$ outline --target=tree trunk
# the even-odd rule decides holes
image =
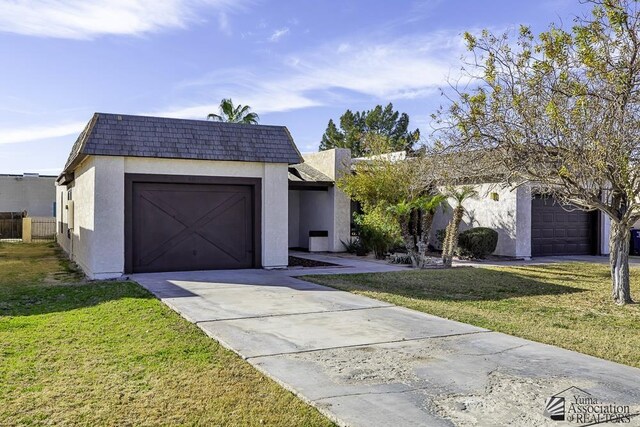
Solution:
[[[454,209],[452,218],[447,227],[444,242],[442,255],[443,265],[448,268],[452,266],[452,258],[457,245],[459,227],[463,217],[464,209],[461,205]]]
[[[422,217],[421,232],[421,240],[423,249],[426,256],[426,252],[428,249],[429,244],[431,229],[433,224],[434,218],[434,213],[428,212],[424,212]]]
[[[623,223],[619,223],[612,220],[611,223],[609,248],[610,250],[610,261],[612,284],[612,296],[615,303],[621,305],[633,302],[630,291],[629,263],[630,237],[630,227]]]
[[[411,258],[413,267],[419,267],[421,263],[419,262],[420,258],[416,248],[414,236],[411,232],[410,226],[408,217],[400,220],[400,224],[401,232],[408,254]]]

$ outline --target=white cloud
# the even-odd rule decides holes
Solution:
[[[284,37],[289,34],[290,30],[287,26],[283,28],[275,30],[269,38],[270,43],[271,42],[277,42]]]
[[[229,18],[226,12],[220,12],[218,16],[218,27],[221,32],[228,36],[232,35],[231,27],[230,25]]]
[[[465,50],[458,33],[444,32],[419,35],[382,44],[373,44],[353,41],[327,44],[311,54],[307,52],[292,54],[282,59],[280,67],[268,69],[262,68],[259,73],[236,68],[220,70],[192,81],[180,83],[176,88],[185,93],[200,97],[207,92],[207,101],[199,104],[194,102],[145,112],[142,114],[182,118],[205,119],[210,112],[217,112],[219,99],[231,97],[236,104],[250,105],[257,114],[281,112],[332,104],[353,96],[365,96],[385,103],[399,99],[421,99],[433,96],[439,87],[446,86],[450,77],[455,80],[459,66],[459,57]],[[20,142],[69,135],[78,135],[86,122],[55,126],[38,128],[0,130],[0,143]]]
[[[365,95],[385,102],[401,99],[417,99],[430,97],[437,93],[438,88],[446,86],[450,78],[456,78],[459,68],[459,59],[464,50],[464,46],[458,33],[442,32],[421,35],[380,44],[353,41],[328,44],[313,53],[296,53],[283,58],[279,68],[262,71],[258,74],[239,69],[220,70],[193,81],[182,83],[179,88],[196,93],[208,92],[212,101],[202,105],[180,106],[163,110],[160,115],[188,118],[204,118],[208,113],[217,111],[217,100],[229,96],[237,103],[250,105],[259,114],[287,111],[334,103],[337,97]]]
[[[24,142],[72,135],[77,135],[83,130],[87,123],[87,121],[83,122],[79,122],[55,125],[48,126],[8,129],[0,129],[0,144],[4,144]]]
[[[241,2],[229,0],[91,0],[17,0],[0,2],[0,31],[35,36],[77,39],[90,39],[103,35],[138,35],[173,28],[185,28],[189,23],[203,21],[198,16],[198,9],[204,7],[215,8],[223,10],[242,7]]]

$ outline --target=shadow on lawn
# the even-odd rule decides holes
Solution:
[[[105,281],[66,285],[46,285],[21,289],[13,289],[9,292],[5,292],[0,300],[0,317],[7,316],[28,316],[67,311],[94,306],[107,302],[126,298],[145,299],[153,299],[152,295],[140,286],[132,282]]]
[[[571,285],[556,283],[567,280],[560,274],[554,277],[554,272],[549,272],[549,278],[543,281],[539,275],[534,278],[508,271],[465,267],[444,270],[430,270],[352,275],[344,275],[331,277],[313,276],[304,276],[307,280],[349,291],[377,291],[415,299],[454,301],[494,301],[520,297],[570,294],[588,291],[580,286],[579,282]]]

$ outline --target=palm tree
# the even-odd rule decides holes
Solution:
[[[234,106],[233,102],[229,97],[221,100],[219,107],[219,114],[210,113],[207,118],[216,121],[234,123],[254,124],[258,124],[259,118],[258,114],[251,112],[251,108],[245,104],[245,106],[241,105]]]
[[[420,248],[424,256],[428,248],[431,230],[434,218],[438,207],[448,199],[446,195],[438,193],[436,194],[429,194],[418,198],[414,203],[415,207],[422,212],[421,223]]]
[[[401,201],[391,206],[387,207],[387,211],[398,221],[402,237],[405,243],[408,254],[411,258],[413,267],[419,266],[420,262],[419,255],[416,249],[415,243],[411,227],[411,217],[414,210],[414,206],[412,203],[402,199]]]
[[[445,267],[451,267],[453,255],[458,242],[458,237],[459,227],[463,217],[465,210],[463,203],[467,200],[471,198],[477,197],[478,193],[472,186],[464,186],[459,189],[456,189],[452,187],[448,188],[444,195],[455,200],[456,206],[453,210],[453,215],[449,223],[446,228],[445,237],[443,244],[442,259]]]

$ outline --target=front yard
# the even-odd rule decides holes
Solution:
[[[327,275],[305,276],[306,280],[378,299],[420,311],[532,340],[557,346],[640,368],[640,304],[615,307],[611,301],[608,265],[580,263],[564,263],[533,266],[490,268],[462,268],[351,275]],[[640,300],[640,267],[632,267],[632,295]]]
[[[0,249],[0,425],[40,425],[44,424],[95,425],[332,425],[327,419],[254,369],[165,306],[136,284],[128,282],[82,282],[51,244],[1,244]]]

